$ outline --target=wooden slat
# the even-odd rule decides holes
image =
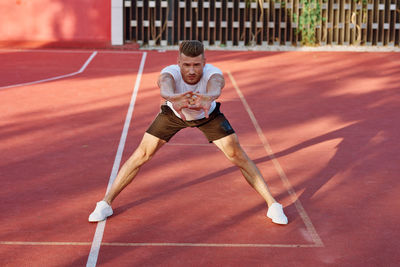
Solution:
[[[143,24],[144,16],[144,12],[143,1],[137,1],[138,3],[137,7],[138,21],[138,34],[140,37],[139,41],[143,44],[145,41],[145,34]],[[141,4],[141,6],[138,5]]]
[[[321,16],[319,17],[321,17],[317,22],[316,34],[315,39],[316,37],[316,43],[319,44],[321,43],[322,31],[322,27],[321,29],[322,23],[322,19],[321,21],[322,15],[322,0],[317,0],[319,6],[321,11],[320,11]]]
[[[350,28],[352,24],[351,23],[351,16],[352,0],[345,0],[344,3],[344,19],[343,23],[344,29],[344,35],[343,44],[345,45],[349,45],[350,43]]]
[[[293,36],[292,27],[293,9],[293,0],[287,0],[286,6],[287,10],[286,17],[286,25],[287,29],[286,30],[286,40],[285,45],[290,45],[292,44]]]
[[[264,2],[263,5],[263,19],[262,40],[262,45],[268,45],[269,34],[268,25],[270,15],[269,12],[269,2]]]
[[[261,6],[260,3],[257,3],[256,8],[254,11],[255,17],[254,15],[254,20],[252,25],[255,36],[255,40],[254,45],[261,45],[262,39],[262,28],[260,28],[260,24],[262,27],[262,16],[261,16],[263,8],[261,3]]]
[[[384,45],[385,45],[389,44],[390,28],[390,0],[385,0],[384,6],[385,8],[383,12],[384,12],[384,16],[383,21],[384,25],[383,26],[383,41]]]
[[[275,17],[274,22],[274,39],[273,44],[275,45],[279,45],[280,33],[280,29],[281,15],[280,8],[281,4],[279,0],[276,0],[274,3],[274,11]]]
[[[373,9],[370,9],[370,6],[373,6],[373,1],[375,0],[372,0],[368,2],[366,6],[367,10],[367,15],[366,24],[367,31],[366,44],[368,45],[372,45],[373,37],[372,25],[373,21]]]
[[[379,18],[379,13],[377,9],[379,2],[379,0],[374,0],[372,12],[372,22],[371,26],[372,34],[372,45],[376,45],[378,41],[378,35],[379,37],[378,30],[376,27],[377,24],[378,26]]]
[[[216,32],[215,28],[216,22],[216,16],[215,3],[214,1],[210,1],[209,18],[209,31],[210,44],[213,45],[215,44],[216,36]]]
[[[321,13],[321,35],[320,44],[322,45],[326,45],[327,43],[328,33],[328,29],[327,27],[328,23],[328,19],[329,15],[328,8],[329,6],[327,1],[322,1],[322,0],[320,1],[322,10]]]
[[[249,31],[250,34],[248,42],[249,45],[255,45],[257,44],[258,36],[257,26],[258,16],[257,11],[258,13],[258,4],[259,3],[255,2],[250,5],[250,16],[249,23],[244,26],[250,26]]]
[[[388,45],[394,45],[394,36],[395,30],[394,32],[395,20],[395,4],[394,0],[390,0],[389,2],[388,0],[388,11],[389,9],[388,15],[388,19],[389,27],[390,27],[388,31]],[[393,9],[391,8],[394,7]]]
[[[357,9],[357,5],[358,3],[354,1],[352,1],[351,4],[350,12],[349,17],[350,15],[349,24],[349,43],[351,44],[355,44],[356,41],[359,33],[357,32],[361,29],[359,25],[360,25],[360,14],[358,10]]]
[[[385,19],[386,21],[386,12],[385,8],[386,6],[385,1],[387,0],[380,0],[379,7],[380,17],[379,24],[380,38],[380,42],[382,46],[385,45],[385,36],[387,31],[386,30]]]
[[[199,12],[197,11],[199,10],[198,5],[199,5],[198,1],[192,1],[190,10],[191,16],[190,21],[192,22],[191,25],[190,29],[191,33],[190,39],[197,39],[201,41],[203,40],[202,36],[200,35],[199,37],[199,32],[198,20],[199,22],[198,16]]]
[[[339,29],[338,27],[340,19],[340,15],[339,11],[340,5],[340,0],[334,0],[333,7],[334,18],[333,23],[333,37],[332,44],[336,45],[339,44]]]
[[[297,46],[299,42],[299,17],[300,13],[299,8],[300,0],[295,0],[294,3],[293,10],[293,14],[295,14],[292,25],[293,25],[293,35],[292,44],[295,46]],[[294,22],[294,26],[293,24]],[[295,26],[297,27],[294,27]]]
[[[167,23],[168,29],[171,29],[171,36],[170,36],[172,40],[171,39],[171,44],[173,45],[177,44],[179,38],[178,26],[178,8],[176,2],[171,3],[169,1],[169,10],[168,25]]]
[[[281,9],[282,13],[282,26],[284,26],[284,28],[282,32],[282,36],[281,45],[285,45],[290,44],[290,17],[289,19],[290,13],[290,0],[284,0],[283,2],[282,0],[282,5]]]
[[[202,15],[201,19],[203,22],[202,34],[203,38],[203,42],[205,45],[209,45],[209,36],[208,31],[209,33],[208,24],[208,16],[209,8],[206,8],[204,2],[206,1],[202,0],[201,1],[202,11]],[[208,5],[207,3],[206,5]]]
[[[216,45],[220,45],[221,44],[222,36],[221,24],[222,16],[222,2],[220,1],[216,1],[214,6],[215,12],[215,43]]]
[[[170,38],[168,37],[170,29],[169,30],[168,23],[168,17],[169,9],[168,2],[166,1],[162,1],[160,2],[161,8],[161,14],[162,32],[161,36],[160,45],[164,46],[168,45],[168,42]]]
[[[189,0],[185,0],[186,4],[184,8],[185,12],[185,18],[183,24],[184,22],[184,29],[185,35],[184,40],[190,40],[191,38],[192,27],[191,26],[191,18],[192,14],[191,9],[191,1]]]
[[[226,33],[226,45],[229,46],[233,44],[233,38],[232,40],[233,33],[232,35],[233,29],[232,21],[233,15],[233,1],[225,1],[228,3],[226,3],[228,8],[227,9],[227,15],[226,20],[227,24]]]
[[[356,8],[360,15],[358,15],[359,17],[359,21],[358,19],[360,30],[359,28],[356,30],[361,31],[361,36],[359,37],[360,43],[361,45],[365,45],[367,40],[367,24],[368,18],[367,5],[363,3],[362,4],[358,4]]]
[[[142,22],[143,30],[143,41],[144,43],[148,43],[150,34],[149,29],[150,23],[149,19],[150,15],[150,11],[148,7],[148,1],[143,1],[143,24]]]
[[[217,29],[218,29],[220,33],[220,37],[219,40],[220,44],[226,44],[226,26],[227,28],[226,21],[227,16],[226,13],[226,5],[224,2],[224,0],[221,0],[220,3],[222,6],[218,8],[217,6],[217,10],[218,9],[220,14],[219,21],[219,25]],[[225,27],[224,25],[225,23]]]
[[[344,3],[345,0],[339,0],[339,4],[338,17],[339,17],[337,26],[338,30],[338,41],[337,39],[338,44],[342,45],[344,42],[344,24],[345,20]]]
[[[280,17],[279,22],[279,45],[284,45],[286,42],[286,0],[281,0],[279,12]]]
[[[124,1],[124,6],[123,10],[124,22],[125,25],[128,24],[130,25],[131,18],[130,9],[131,11],[130,6],[131,2],[129,1]],[[124,26],[124,37],[123,37],[125,41],[133,40],[132,39],[132,35],[131,30],[132,32],[132,27],[130,27]],[[126,6],[126,3],[129,3],[129,7]]]
[[[328,4],[328,11],[327,30],[327,44],[332,44],[333,36],[333,23],[334,19],[333,6],[333,1],[329,1]]]
[[[148,41],[149,45],[155,45],[156,43],[157,35],[159,31],[160,27],[157,27],[156,23],[157,19],[157,9],[156,1],[148,1],[149,6],[148,7],[149,15],[148,19],[149,21],[149,25],[148,29],[149,33],[149,37]]]
[[[394,13],[394,20],[393,18],[394,24],[394,43],[395,45],[399,45],[400,43],[400,1],[397,1],[396,6],[396,10]],[[399,27],[396,26],[399,25]]]

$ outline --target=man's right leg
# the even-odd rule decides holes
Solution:
[[[136,176],[141,166],[152,158],[159,148],[160,148],[167,142],[146,132],[143,137],[142,141],[134,152],[128,160],[124,163],[112,185],[110,190],[104,197],[103,201],[98,202],[95,210],[89,217],[89,221],[92,222],[101,221],[112,214],[111,204],[118,195],[127,185],[131,183]]]
[[[107,202],[110,205],[117,196],[135,177],[139,170],[141,166],[152,158],[159,148],[167,142],[147,133],[145,133],[141,142],[137,148],[127,161],[124,164],[120,170],[110,190],[106,195],[103,200]]]

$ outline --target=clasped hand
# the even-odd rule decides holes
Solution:
[[[197,110],[204,110],[205,116],[207,118],[208,118],[208,114],[212,101],[212,99],[208,96],[190,91],[175,96],[173,101],[171,101],[173,105],[173,108],[176,110],[183,120],[187,120],[182,112],[182,108],[187,108]]]

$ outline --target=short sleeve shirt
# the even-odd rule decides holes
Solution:
[[[178,94],[186,92],[191,91],[202,94],[206,94],[206,89],[208,81],[213,74],[222,74],[222,71],[210,64],[206,64],[203,69],[203,74],[201,78],[197,84],[192,85],[188,84],[183,80],[180,69],[179,65],[171,65],[164,68],[161,72],[161,74],[168,73],[173,76],[175,82],[176,88],[176,93]],[[182,111],[188,121],[193,120],[201,119],[205,117],[204,110],[195,110],[187,108],[183,108]],[[173,105],[167,100],[167,105],[172,109],[176,116],[180,117],[180,115],[173,109]],[[209,111],[209,115],[215,108],[217,102],[213,101]]]

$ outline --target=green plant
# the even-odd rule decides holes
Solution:
[[[301,43],[304,45],[316,45],[316,38],[315,34],[317,25],[320,25],[321,19],[321,6],[319,0],[299,0],[302,5],[301,13],[298,17],[294,14],[295,21],[298,21],[298,25],[297,32],[301,34]]]
[[[368,4],[368,0],[352,0],[355,2],[360,4],[367,5]]]

